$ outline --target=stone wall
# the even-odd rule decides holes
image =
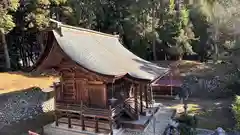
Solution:
[[[209,76],[203,76],[191,75],[184,77],[184,83],[183,88],[186,90],[190,91],[190,92],[193,98],[195,96],[200,97],[218,97],[229,96],[230,93],[231,95],[231,90],[228,89],[227,86],[235,81],[239,79],[239,77],[237,74],[238,72],[233,71],[231,72],[224,74],[226,75],[218,76],[211,75]]]
[[[17,123],[22,120],[31,119],[38,115],[43,113],[45,112],[52,111],[54,108],[53,101],[53,94],[52,92],[46,93],[42,92],[40,89],[35,88],[17,92],[0,95],[0,129],[6,125],[8,125],[12,123]]]

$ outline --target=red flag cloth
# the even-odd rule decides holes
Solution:
[[[31,131],[28,131],[28,134],[31,135],[40,135],[36,133]]]

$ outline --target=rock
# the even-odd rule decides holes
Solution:
[[[213,134],[210,135],[227,135],[225,131],[220,127],[218,127]]]

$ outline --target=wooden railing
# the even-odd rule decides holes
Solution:
[[[137,120],[138,118],[138,112],[136,112],[136,110],[132,107],[131,106],[131,105],[126,102],[124,102],[124,108],[129,115],[134,119]]]
[[[131,97],[126,100],[124,101],[126,102],[132,106],[133,107],[135,107],[135,99],[132,97]],[[138,98],[136,103],[137,103],[138,110],[140,111],[141,107],[141,103],[139,102],[141,102]],[[143,105],[143,110],[147,108],[146,105],[145,106],[143,102],[142,107]],[[146,103],[145,102],[145,104],[146,104]]]
[[[113,119],[117,119],[115,118],[121,113],[124,108],[123,109],[123,104],[118,104],[117,106],[113,106],[115,107],[111,109],[111,115]]]
[[[112,135],[112,109],[104,109],[90,108],[82,104],[81,105],[77,104],[72,104],[56,103],[55,121],[57,126],[61,123],[68,124],[68,128],[72,128],[72,124],[73,125],[81,126],[83,131],[87,127],[91,128],[95,128],[95,132],[99,132],[100,129],[109,131]],[[78,121],[80,122],[75,122]]]
[[[138,113],[141,106],[139,99],[137,101],[137,106],[138,110],[135,109],[135,99],[133,98],[128,98],[126,101],[121,104],[119,104],[113,108],[106,109],[102,109],[92,108],[87,106],[82,103],[80,105],[78,104],[69,104],[56,102],[56,113],[55,118],[57,127],[59,123],[61,123],[59,120],[60,117],[65,117],[65,122],[61,122],[68,124],[69,129],[70,128],[74,125],[80,125],[82,128],[82,130],[85,130],[85,127],[95,128],[95,132],[99,132],[99,129],[105,130],[109,130],[112,134],[112,124],[115,119],[119,118],[120,114],[122,114],[122,113],[124,109],[127,114],[134,119],[138,119]],[[76,118],[80,120],[80,122],[75,122]],[[142,107],[146,108],[144,105]]]

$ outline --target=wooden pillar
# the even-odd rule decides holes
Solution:
[[[83,108],[83,102],[81,100],[81,122],[83,132],[85,129],[84,117],[83,112],[84,111]]]
[[[110,135],[114,135],[113,134],[112,121],[112,119],[110,119],[109,123],[110,121]]]
[[[148,98],[148,86],[146,84],[145,86],[144,89],[145,87],[144,91],[145,93],[144,94],[145,96],[146,108],[148,108],[148,103],[149,105]]]
[[[85,128],[84,117],[83,113],[81,116],[81,121],[82,129],[84,132]]]
[[[57,94],[58,90],[57,92],[57,87],[55,83],[53,83],[54,87],[54,107],[55,111],[54,115],[55,117],[55,125],[58,126],[59,125],[58,120],[58,119],[57,112],[58,114],[56,106]]]
[[[61,75],[60,82],[61,85],[60,96],[61,101],[63,98],[64,84],[62,76],[62,73]]]
[[[109,107],[109,121],[110,131],[110,135],[113,135],[112,122],[112,110],[110,105]]]
[[[59,125],[58,118],[58,114],[56,113],[58,113],[55,109],[55,125],[58,126]]]
[[[144,88],[142,84],[140,84],[140,94],[139,92],[140,96],[140,113],[143,113],[143,88]]]
[[[76,81],[76,74],[75,70],[71,71],[73,72],[73,79],[72,77],[73,81],[73,86],[74,96],[75,102],[79,103],[78,94],[77,88],[76,84],[77,86]]]
[[[99,130],[98,123],[98,118],[95,118],[95,131],[97,134]]]
[[[54,90],[54,108],[56,111],[56,106],[57,98],[58,90],[57,92],[57,87],[56,83],[53,83],[54,88],[53,86]]]
[[[67,117],[68,115],[68,128],[72,128],[71,121],[71,116],[68,112]]]
[[[106,109],[108,106],[108,100],[107,89],[107,85],[106,84],[102,84],[104,85],[104,101]]]
[[[138,116],[138,102],[137,99],[138,101],[138,97],[137,93],[139,90],[139,85],[138,83],[134,89],[134,99],[135,111],[137,114]]]

